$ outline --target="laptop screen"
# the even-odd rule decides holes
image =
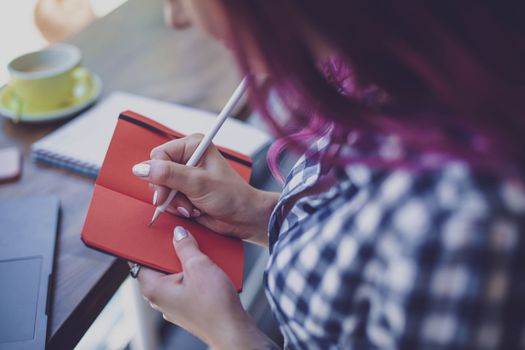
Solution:
[[[3,281],[0,291],[0,333],[0,343],[28,340],[34,339],[35,333],[35,327],[42,260],[41,256],[28,258],[0,261],[0,281]]]

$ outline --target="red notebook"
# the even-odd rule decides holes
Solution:
[[[126,111],[120,115],[108,150],[95,184],[95,189],[81,236],[84,243],[90,247],[154,269],[169,273],[181,272],[181,266],[172,244],[173,230],[175,226],[182,226],[189,230],[196,239],[201,250],[211,258],[230,278],[237,290],[242,290],[243,258],[243,246],[241,241],[215,233],[193,221],[164,213],[157,219],[152,227],[147,227],[155,208],[152,204],[152,195],[147,182],[137,178],[131,171],[133,165],[149,159],[150,151],[155,147],[173,139],[184,136],[152,120],[131,111]],[[224,148],[218,149],[237,172],[248,182],[251,172],[251,158]]]

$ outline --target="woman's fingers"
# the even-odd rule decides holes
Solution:
[[[181,272],[169,275],[143,267],[139,271],[137,278],[141,291],[144,296],[151,304],[155,305],[154,309],[158,309],[158,305],[163,305],[166,300],[169,300],[175,296],[179,291],[180,284],[183,280],[184,274]]]
[[[158,160],[152,160],[136,164],[132,169],[133,173],[138,177],[146,181],[152,182],[156,187],[149,187],[154,189],[152,200],[153,205],[159,206],[164,203],[172,189],[179,191],[170,204],[176,211],[168,210],[170,213],[188,218],[193,217],[197,217],[201,215],[201,211],[193,205],[189,199],[183,193],[195,194],[204,190],[204,179],[206,172],[202,169],[184,166],[170,161]]]
[[[170,213],[187,218],[195,217],[200,215],[200,212],[191,202],[185,195],[179,192],[176,195],[169,205],[168,209],[169,208],[174,209],[169,211]],[[166,200],[167,194],[165,195],[159,195],[158,205],[161,205]]]
[[[173,243],[175,250],[183,268],[183,272],[191,276],[194,271],[213,264],[209,258],[205,254],[201,252],[196,241],[190,233],[186,229],[181,226],[177,226],[174,230],[173,235]]]
[[[180,216],[187,218],[195,217],[200,216],[200,211],[190,202],[186,196],[181,193],[177,193],[177,194],[170,204],[170,207],[175,209]]]
[[[137,279],[139,283],[141,291],[145,298],[149,300],[150,302],[154,302],[156,291],[162,280],[165,275],[161,272],[155,271],[145,267],[141,267],[141,268],[137,276]]]
[[[192,204],[190,200],[183,194],[178,192],[172,201],[166,209],[166,211],[170,213],[175,215],[184,217],[189,218],[199,217],[202,212]],[[158,187],[150,184],[150,190],[154,192],[152,202],[153,205],[158,206],[162,205],[168,196],[169,192],[169,189],[159,186]]]
[[[161,205],[169,195],[170,189],[163,186],[156,185],[150,183],[149,185],[153,192],[153,198],[152,203],[156,206]],[[172,160],[171,156],[165,151],[164,144],[153,149],[150,153],[150,158],[153,159],[164,160],[168,160],[166,161]]]
[[[198,134],[194,134],[186,137],[168,142],[155,148],[150,153],[151,160],[161,160],[170,161],[183,164],[187,161],[202,139],[202,135]],[[162,204],[168,196],[171,189],[163,186],[153,184],[153,204],[158,205]],[[193,211],[192,206],[185,205],[181,207],[190,213]],[[175,209],[179,207],[174,204]],[[181,205],[184,203],[179,203],[177,204]]]
[[[150,153],[150,159],[167,160],[180,164],[185,165],[193,154],[203,138],[203,134],[193,134],[186,137],[168,142],[153,149]],[[207,147],[207,148],[204,154],[198,164],[199,167],[206,167],[206,165],[214,163],[218,161],[220,162],[224,160],[217,148],[212,144]]]
[[[183,280],[184,274],[183,272],[179,272],[174,274],[168,275],[164,277],[165,280],[170,283],[174,283],[178,284],[182,282]]]
[[[202,139],[204,135],[200,134],[193,134],[183,138],[171,141],[161,145],[153,149],[150,154],[150,159],[170,160],[177,163],[184,164],[188,161]]]
[[[170,161],[155,159],[136,164],[132,167],[132,172],[139,178],[154,184],[177,190],[191,195],[191,193],[197,193],[201,191],[201,186],[205,184],[206,172],[204,169],[196,167],[190,167]]]
[[[153,195],[153,201],[152,199],[153,205],[157,206],[163,204],[164,202],[167,198],[171,190],[171,189],[168,188],[163,186],[156,185],[152,185]]]
[[[173,235],[173,243],[175,250],[183,268],[183,272],[175,274],[168,275],[143,267],[140,271],[137,278],[144,296],[149,302],[162,309],[162,305],[180,295],[183,281],[186,276],[190,276],[194,273],[199,274],[196,270],[207,267],[213,262],[204,254],[200,250],[197,243],[190,233],[181,226],[177,226],[174,230]]]

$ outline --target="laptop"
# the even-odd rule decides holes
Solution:
[[[55,197],[37,197],[33,198],[0,200],[0,350],[33,349],[45,349],[48,319],[47,315],[49,290],[51,280],[59,215],[59,200]]]

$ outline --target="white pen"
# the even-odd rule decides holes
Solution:
[[[246,90],[247,86],[247,81],[245,77],[243,79],[217,117],[215,123],[205,135],[192,155],[187,162],[186,166],[194,167],[199,161],[227,118]],[[165,202],[156,208],[150,223],[150,227],[154,222],[167,208],[177,193],[177,191],[171,190]]]

